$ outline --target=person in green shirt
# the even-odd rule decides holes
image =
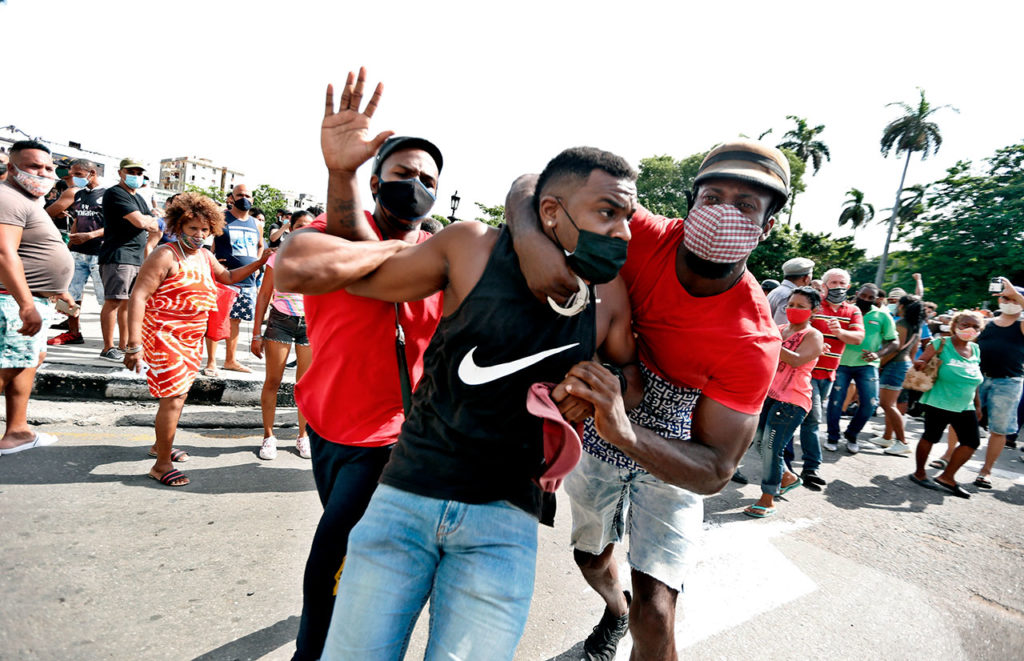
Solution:
[[[969,498],[970,494],[956,483],[955,473],[973,454],[980,444],[978,426],[981,410],[977,390],[983,379],[980,366],[980,348],[975,342],[984,325],[984,318],[977,311],[962,311],[955,316],[950,324],[951,336],[933,339],[914,366],[920,370],[940,350],[941,365],[932,388],[924,393],[920,401],[924,408],[925,428],[915,452],[916,471],[910,475],[910,480],[927,488],[941,488],[961,498]],[[931,479],[924,473],[931,447],[940,440],[947,426],[951,426],[959,442],[942,473]]]
[[[837,450],[840,433],[840,418],[843,404],[850,382],[856,385],[859,405],[843,436],[848,450],[852,455],[860,451],[857,437],[874,410],[878,399],[878,368],[881,358],[898,350],[897,333],[892,316],[874,306],[879,293],[878,287],[870,283],[864,285],[857,294],[856,304],[862,313],[865,331],[864,340],[859,344],[846,346],[841,357],[828,405],[827,416],[828,433],[825,448],[833,452]]]

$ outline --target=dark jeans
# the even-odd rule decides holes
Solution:
[[[840,436],[840,422],[842,406],[847,394],[848,387],[851,381],[855,382],[858,398],[858,407],[843,436],[849,441],[856,440],[857,436],[873,413],[878,401],[878,370],[874,365],[856,366],[844,366],[840,365],[837,370],[835,380],[827,408],[827,428],[828,442],[837,442]]]
[[[767,398],[763,406],[755,436],[762,459],[762,475],[761,488],[763,494],[777,496],[780,490],[783,473],[783,452],[808,412],[793,404]]]
[[[320,658],[331,619],[338,582],[346,555],[349,533],[362,516],[377,485],[381,473],[390,456],[392,446],[380,447],[362,447],[342,445],[328,441],[307,425],[312,457],[312,469],[317,489],[324,511],[316,530],[305,569],[303,584],[303,608],[293,661],[315,660]]]
[[[822,459],[822,453],[819,433],[819,429],[823,411],[827,405],[832,388],[832,381],[828,379],[811,379],[812,396],[812,403],[811,408],[801,424],[799,435],[802,448],[802,454],[803,470],[819,470]],[[784,459],[788,468],[792,471],[792,461],[795,457],[794,436],[785,447]]]

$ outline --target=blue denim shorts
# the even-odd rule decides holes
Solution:
[[[285,314],[275,308],[271,308],[263,335],[265,340],[301,346],[309,346],[307,334],[305,317]]]
[[[1024,387],[1024,377],[992,378],[986,376],[978,391],[982,409],[987,410],[989,431],[996,434],[1007,435],[1017,432],[1017,411]]]
[[[0,294],[0,369],[20,369],[36,367],[39,363],[39,355],[46,352],[46,339],[54,308],[47,298],[33,297],[35,307],[42,318],[42,325],[39,331],[31,336],[22,335],[19,331],[23,325],[20,315],[20,308],[16,300],[10,294]]]
[[[594,555],[600,554],[609,544],[621,542],[626,531],[630,537],[628,560],[631,567],[658,580],[673,589],[681,591],[686,574],[702,530],[703,514],[703,500],[701,496],[666,483],[642,470],[630,470],[618,467],[584,452],[579,463],[563,482],[571,501],[572,517],[571,543],[573,548]]]
[[[898,361],[894,360],[881,367],[879,375],[879,389],[902,391],[902,385],[908,371],[912,363],[908,361]]]

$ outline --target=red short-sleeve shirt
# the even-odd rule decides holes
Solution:
[[[748,270],[729,291],[710,297],[692,297],[679,282],[676,273],[676,254],[684,233],[684,221],[654,215],[640,207],[629,224],[632,234],[627,261],[621,273],[628,287],[640,359],[653,371],[678,386],[700,389],[704,395],[729,408],[748,414],[758,414],[777,367],[782,337],[772,319],[769,304],[757,281]]]
[[[312,428],[327,440],[344,445],[383,446],[395,443],[404,418],[395,344],[395,304],[353,295],[341,290],[326,294],[304,297],[307,330],[312,351],[312,363],[295,388],[295,400]],[[423,355],[442,315],[442,294],[438,293],[425,299],[399,305],[401,321],[405,332],[407,360],[414,389],[423,374]],[[321,216],[309,226],[321,232],[326,230],[326,220]],[[421,231],[417,243],[425,242],[431,235]],[[366,211],[371,226],[380,236],[370,213]]]

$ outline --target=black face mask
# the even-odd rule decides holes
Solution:
[[[874,304],[870,301],[858,298],[855,302],[857,307],[860,309],[863,314],[865,314],[874,308]]]
[[[234,208],[240,211],[247,211],[253,207],[252,201],[246,198],[240,198],[233,201]]]
[[[436,195],[418,179],[409,179],[396,181],[380,182],[376,199],[392,216],[409,221],[418,221],[427,217],[436,199]]]
[[[578,231],[578,237],[575,251],[567,256],[566,260],[571,269],[584,279],[594,284],[602,284],[613,280],[626,261],[628,246],[628,241],[580,229],[568,213],[561,201],[556,198],[565,215]],[[555,238],[564,251],[556,234]]]
[[[827,290],[826,300],[833,304],[837,304],[841,303],[845,300],[847,291],[849,291],[845,288],[831,288]]]
[[[0,163],[0,175],[6,174],[8,169],[6,163]]]

